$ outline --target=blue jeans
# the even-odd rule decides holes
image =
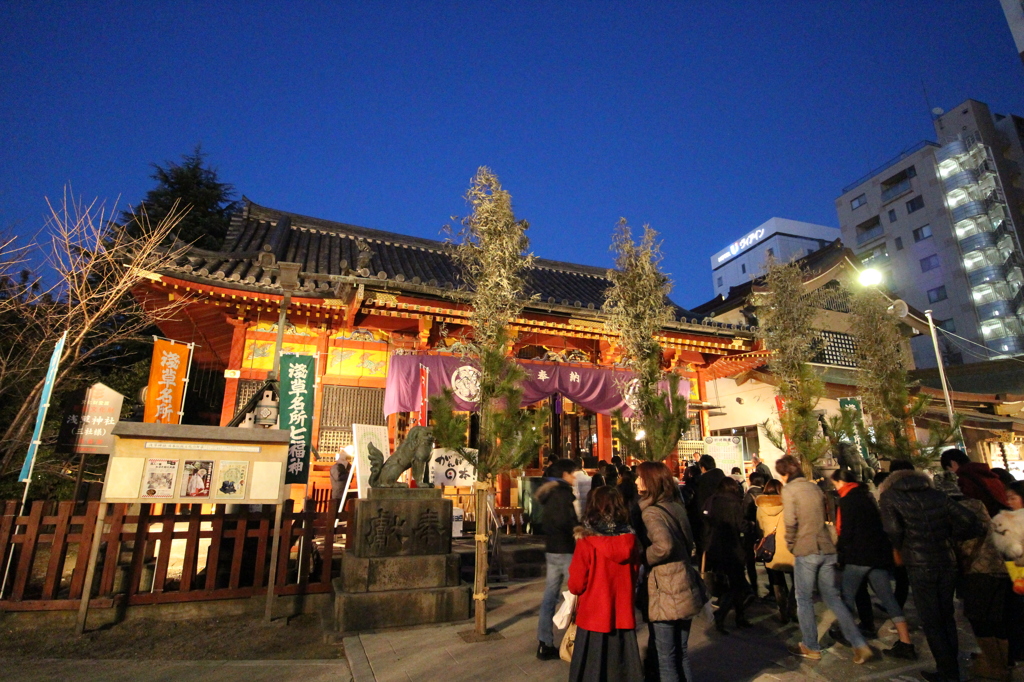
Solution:
[[[866,647],[866,640],[857,627],[852,615],[843,602],[837,584],[836,562],[838,557],[834,554],[813,554],[796,557],[794,575],[798,619],[804,646],[813,651],[820,651],[813,599],[816,584],[824,603],[835,615],[843,634],[853,647]]]
[[[660,678],[660,682],[680,682],[681,678],[687,682],[692,682],[693,678],[690,668],[687,645],[692,623],[692,619],[668,621],[655,621],[650,623],[651,634],[655,644],[658,661]]]
[[[844,602],[852,614],[856,609],[855,600],[858,589],[866,577],[887,615],[896,623],[905,622],[905,618],[892,590],[891,583],[892,575],[888,570],[866,566],[847,564],[842,570],[842,596]]]
[[[549,646],[554,646],[553,625],[552,621],[563,585],[568,579],[568,573],[573,554],[546,553],[546,580],[545,589],[540,609],[537,631],[538,641]]]

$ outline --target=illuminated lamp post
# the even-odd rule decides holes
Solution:
[[[951,427],[954,423],[954,413],[950,394],[937,338],[937,334],[931,310],[925,310],[925,314],[929,328],[938,369],[947,413]],[[875,268],[867,268],[859,272],[858,281],[862,287],[877,287],[883,283],[883,274]],[[897,299],[888,307],[888,311],[901,319],[909,315],[909,309],[904,301]]]

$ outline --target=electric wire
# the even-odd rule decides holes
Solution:
[[[942,332],[946,336],[955,338],[980,348],[994,355],[984,356],[983,359],[989,360],[994,359],[996,352],[984,345],[967,338],[961,336],[940,327],[936,327],[937,330]],[[1007,359],[1024,365],[1024,360],[1011,356],[999,359]],[[972,353],[970,353],[976,357],[983,357]]]

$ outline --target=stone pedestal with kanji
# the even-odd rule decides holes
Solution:
[[[451,533],[452,501],[442,499],[440,489],[371,488],[367,499],[357,500],[350,515],[341,576],[333,581],[335,600],[335,629],[340,632],[353,632],[378,628],[458,621],[470,618],[472,586],[460,584],[460,556],[451,552]]]

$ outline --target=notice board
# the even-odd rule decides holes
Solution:
[[[286,430],[121,422],[113,430],[114,442],[104,481],[102,502],[150,502],[196,504],[242,503],[251,504],[278,504],[286,497],[284,481],[290,436]]]

